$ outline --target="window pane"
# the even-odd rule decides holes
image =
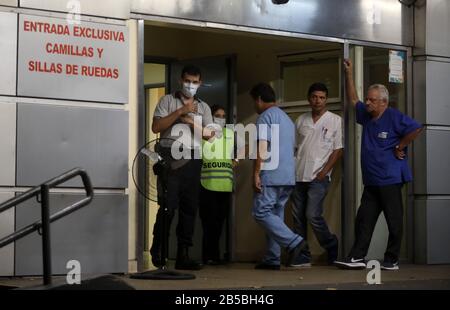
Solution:
[[[310,85],[315,82],[321,82],[325,84],[329,90],[329,98],[339,98],[340,83],[339,82],[339,59],[337,58],[309,62],[283,63],[283,98],[285,102],[299,101],[303,101],[307,100],[307,92]]]

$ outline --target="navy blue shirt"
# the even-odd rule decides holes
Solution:
[[[403,137],[413,131],[421,127],[416,121],[406,115],[402,114],[399,110],[389,107],[384,112],[380,118],[373,120],[371,115],[367,112],[365,104],[360,101],[356,104],[356,121],[363,126],[363,133],[361,147],[361,166],[364,186],[383,186],[409,182],[412,180],[412,175],[407,162],[407,158],[400,160],[395,157],[395,148]]]
[[[258,140],[263,140],[268,141],[268,148],[271,156],[267,160],[263,161],[260,176],[262,185],[267,186],[278,186],[295,185],[295,159],[294,155],[295,141],[295,128],[294,124],[287,114],[278,107],[274,106],[264,111],[256,120]]]

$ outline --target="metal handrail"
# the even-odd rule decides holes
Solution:
[[[51,259],[50,236],[50,223],[55,221],[89,204],[92,200],[94,195],[92,185],[89,177],[85,170],[80,168],[74,168],[31,189],[14,198],[8,200],[0,205],[0,213],[34,197],[38,198],[39,194],[41,195],[41,220],[33,223],[1,239],[0,240],[0,248],[5,246],[33,232],[42,228],[42,233],[44,285],[51,284]],[[49,190],[54,187],[71,179],[80,175],[86,192],[86,197],[79,201],[57,212],[51,216],[49,214]]]

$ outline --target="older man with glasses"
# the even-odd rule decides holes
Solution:
[[[416,121],[396,109],[389,107],[389,94],[387,88],[380,84],[374,84],[368,88],[366,102],[362,102],[358,99],[353,80],[353,66],[351,60],[343,60],[346,74],[346,87],[348,99],[355,107],[356,115],[356,121],[363,126],[361,149],[361,168],[363,177],[364,189],[357,215],[355,225],[355,241],[349,255],[342,261],[334,262],[337,267],[345,269],[361,269],[366,268],[365,257],[368,251],[373,232],[379,216],[382,211],[385,216],[389,232],[388,242],[381,268],[385,270],[398,270],[399,256],[401,245],[403,226],[403,205],[401,189],[403,184],[412,180],[412,175],[407,163],[407,152],[406,148],[418,135],[423,128]]]

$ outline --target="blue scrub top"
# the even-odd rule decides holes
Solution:
[[[364,103],[360,101],[356,103],[356,121],[363,126],[363,133],[361,147],[361,166],[364,186],[383,186],[409,182],[412,180],[412,174],[408,165],[406,157],[402,160],[396,158],[394,153],[395,147],[399,144],[401,139],[406,135],[422,126],[414,120],[406,115],[402,114],[399,110],[389,107],[384,112],[380,118],[373,121],[371,116],[367,111]],[[405,153],[407,152],[405,147]]]
[[[258,133],[258,140],[264,140],[268,141],[268,145],[269,151],[277,157],[277,163],[276,167],[270,167],[270,170],[261,170],[260,174],[262,186],[278,186],[295,185],[295,159],[294,155],[295,141],[295,128],[294,124],[287,114],[278,107],[274,106],[264,111],[258,118],[256,122]],[[274,124],[279,125],[279,133],[278,137],[272,136],[272,128]],[[260,130],[262,124],[266,125],[267,130],[261,131]],[[278,143],[274,140],[278,138]],[[271,161],[270,157],[267,161]],[[272,158],[274,161],[276,158]]]

